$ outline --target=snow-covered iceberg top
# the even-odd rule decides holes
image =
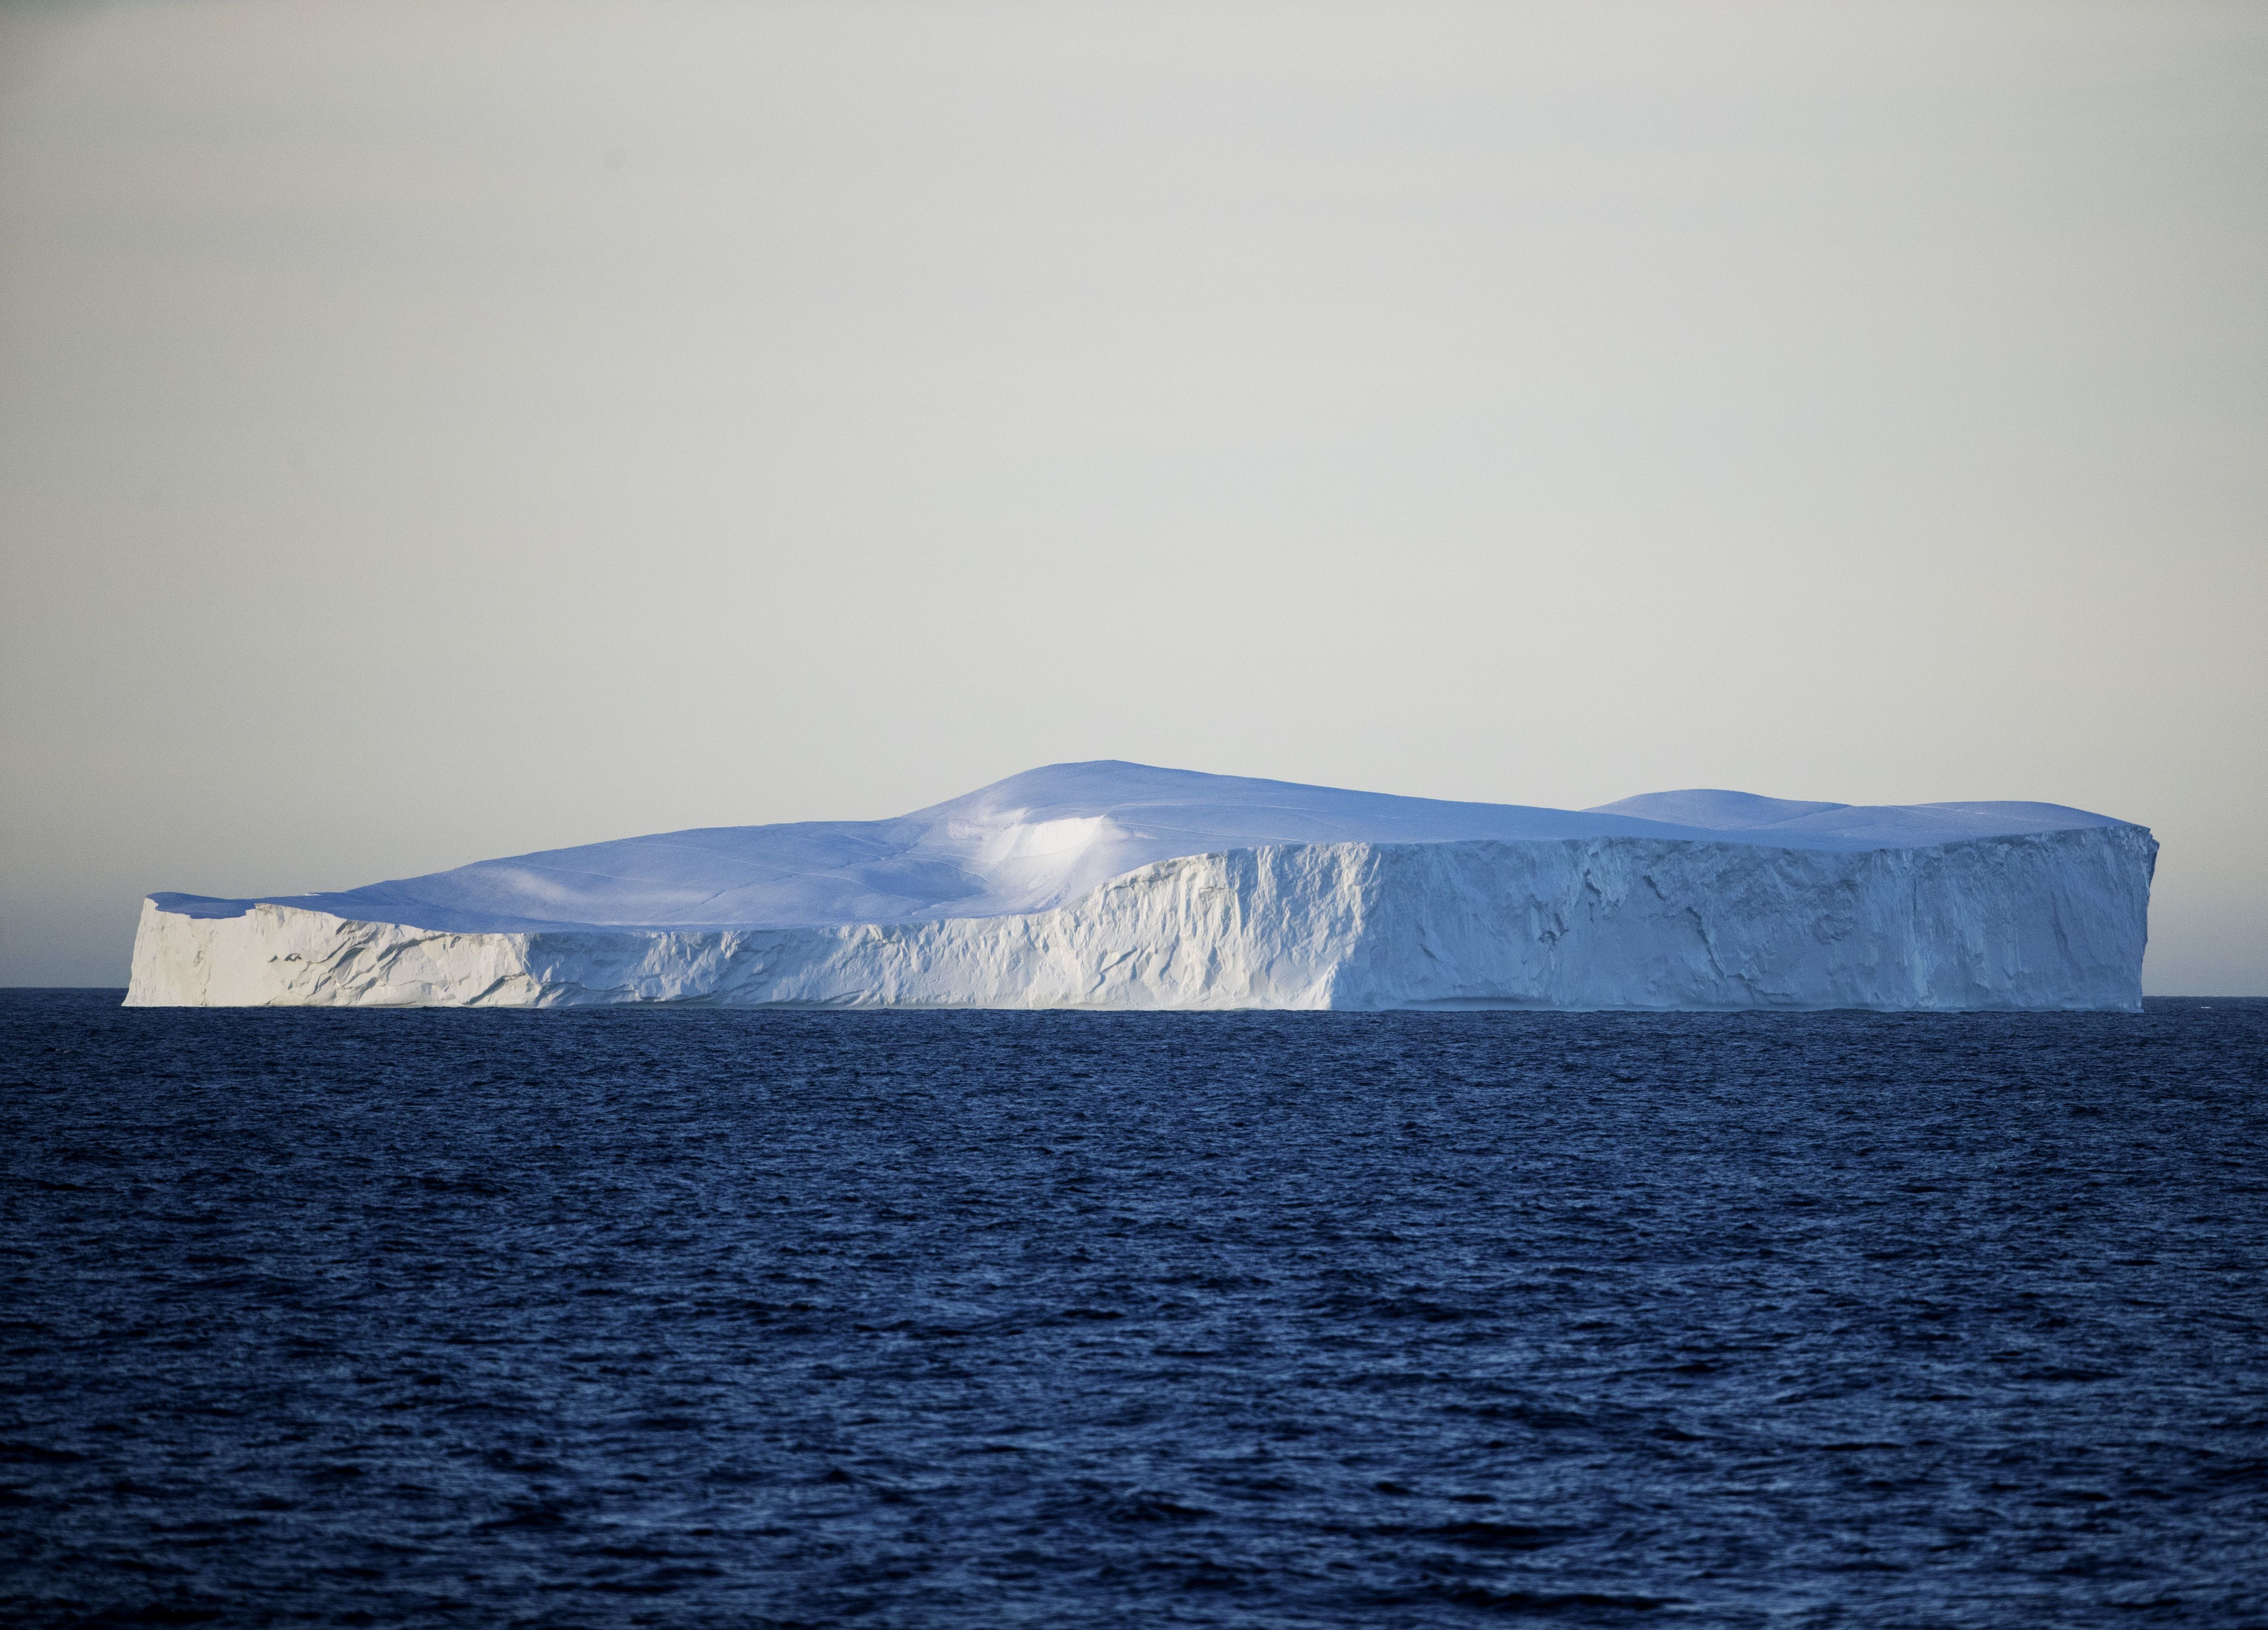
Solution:
[[[227,900],[166,892],[150,896],[158,911],[194,919],[239,918],[260,904],[295,908],[356,922],[405,925],[453,933],[519,933],[575,928],[711,931],[921,923],[1042,912],[1072,903],[1110,880],[1163,860],[1285,845],[1410,845],[1626,838],[1728,844],[1828,853],[1922,849],[1981,839],[2129,825],[2081,810],[2030,801],[1864,806],[1781,800],[1714,789],[1658,793],[1582,810],[1437,800],[1101,761],[1045,766],[896,819],[698,829],[531,853],[339,892]]]

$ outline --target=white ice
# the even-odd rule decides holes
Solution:
[[[236,916],[259,901],[363,920],[478,933],[578,926],[714,929],[910,922],[1032,912],[1061,905],[1109,879],[1164,859],[1275,845],[1629,837],[1717,841],[1830,852],[1904,848],[1984,837],[2123,824],[2101,815],[2043,803],[2002,802],[1871,807],[1771,799],[1737,792],[1691,790],[1646,794],[1584,810],[1447,801],[1100,761],[1044,766],[896,819],[696,829],[531,853],[340,892],[222,900],[170,893],[151,896],[163,910],[196,917]]]
[[[1701,790],[1651,794],[1581,812],[1414,799],[1107,763],[1052,765],[895,820],[698,830],[530,854],[338,893],[229,901],[161,893],[145,904],[128,1001],[136,1005],[559,1005],[639,1001],[836,1007],[1891,1008],[2135,1007],[2156,843],[2139,826],[2036,802],[1856,807]]]

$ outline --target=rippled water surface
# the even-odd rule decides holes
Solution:
[[[1166,1015],[125,1011],[111,992],[1,997],[0,1616],[15,1622],[838,1626],[1447,1626],[1526,1618],[1570,1625],[2257,1625],[2268,1619],[2268,1003],[2161,1002],[2137,1016]]]

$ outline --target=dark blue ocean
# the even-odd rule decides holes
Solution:
[[[1078,1014],[123,1011],[111,992],[0,997],[0,1618],[11,1623],[863,1626],[2262,1626],[2268,1613],[2268,1002],[2154,1001],[2143,1015]]]

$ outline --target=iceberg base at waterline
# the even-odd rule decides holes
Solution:
[[[1858,808],[1706,792],[1653,794],[1587,811],[1452,803],[1108,763],[1050,766],[895,821],[711,829],[529,855],[338,894],[235,900],[157,894],[145,904],[135,946],[129,1005],[546,1006],[666,1003],[820,1007],[1899,1009],[2136,1009],[2155,842],[2142,827],[2051,805],[2002,803]]]

